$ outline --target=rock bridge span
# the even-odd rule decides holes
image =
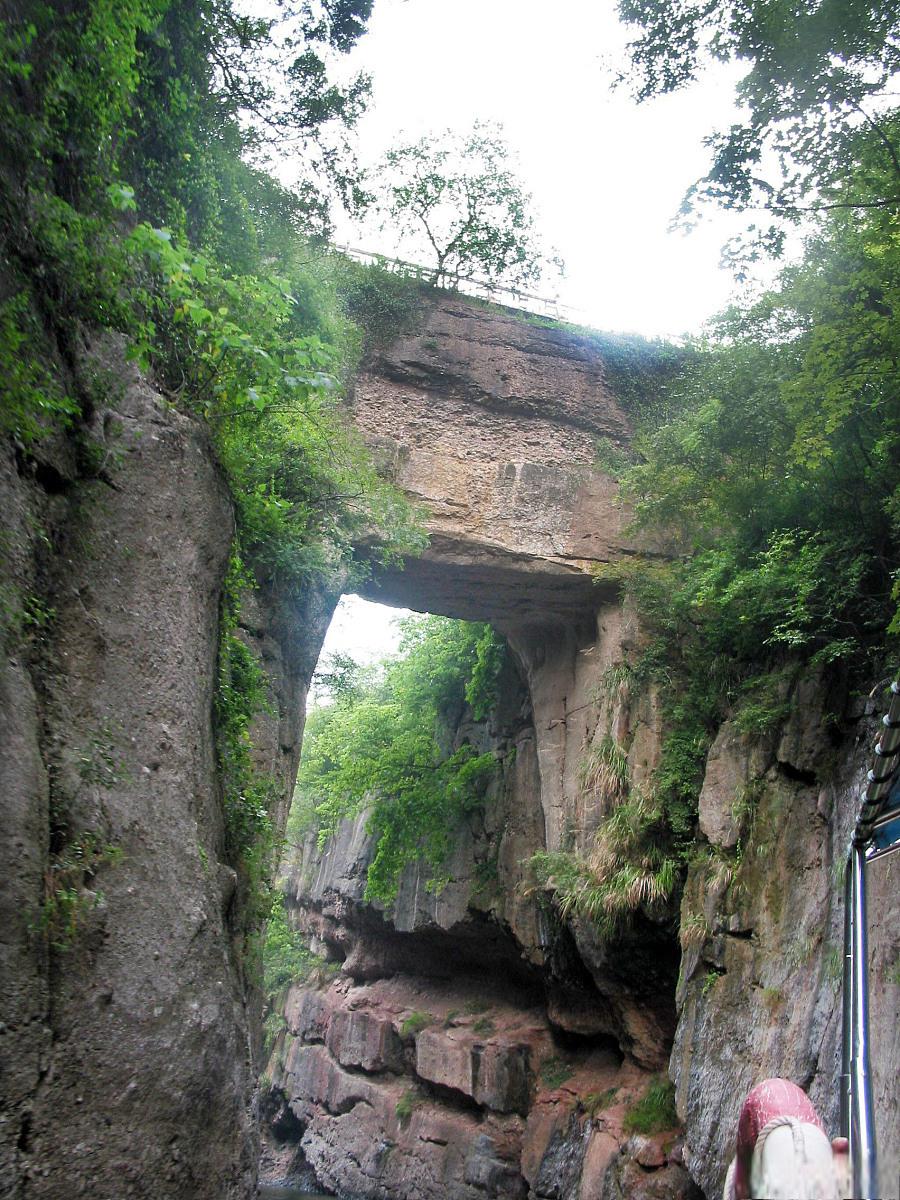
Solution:
[[[365,814],[345,823],[322,856],[311,846],[295,864],[286,891],[298,922],[327,953],[342,959],[350,990],[334,987],[320,1004],[296,989],[287,1008],[286,1062],[275,1073],[275,1088],[303,1123],[302,1147],[325,1182],[368,1196],[371,1182],[344,1172],[340,1137],[361,1151],[388,1135],[397,1142],[393,1159],[370,1169],[403,1192],[406,1177],[431,1178],[421,1195],[443,1195],[446,1178],[457,1200],[481,1200],[476,1179],[506,1180],[495,1195],[548,1200],[623,1195],[697,1200],[682,1160],[708,1196],[720,1194],[740,1100],[754,1082],[773,1074],[802,1080],[827,1120],[833,1117],[839,1024],[835,996],[820,965],[826,948],[839,938],[840,912],[828,866],[846,835],[843,813],[862,764],[850,749],[853,721],[848,719],[843,764],[826,789],[820,680],[799,676],[783,730],[756,747],[727,719],[712,744],[699,800],[699,831],[683,894],[690,928],[704,928],[703,944],[678,946],[674,910],[642,914],[612,943],[580,917],[554,923],[535,901],[526,866],[535,852],[563,850],[589,859],[602,821],[626,795],[653,795],[666,741],[659,687],[628,685],[621,668],[640,655],[641,631],[613,581],[597,584],[591,568],[667,548],[633,540],[612,479],[596,466],[598,439],[626,447],[632,433],[603,340],[444,295],[424,313],[421,327],[372,355],[351,397],[353,419],[382,465],[408,497],[427,509],[428,551],[365,586],[370,599],[494,624],[508,638],[518,670],[487,729],[462,729],[502,762],[502,781],[478,818],[458,833],[439,895],[429,889],[426,871],[407,867],[392,912],[376,913],[363,899],[365,872],[372,850]],[[523,1129],[510,1129],[506,1160],[493,1133],[481,1159],[474,1125],[445,1134],[447,1096],[460,1096],[488,1130],[492,1112],[513,1102],[473,1084],[471,1062],[493,1053],[509,1079],[519,1067],[508,1056],[519,1021],[540,1030],[590,1074],[587,1095],[629,1088],[628,1072],[670,1071],[687,1137],[683,1156],[631,1163],[629,1148],[537,1082]],[[412,1006],[438,1017],[417,1043],[413,1087],[429,1087],[417,1125],[393,1133],[394,1094],[370,1088],[367,1125],[338,1127],[317,1096],[349,1085],[341,1071],[356,1061],[344,1034],[356,1020],[387,1035]],[[736,856],[735,799],[754,787],[765,818],[742,834],[751,841],[769,827],[803,828],[803,837],[753,844],[740,893],[709,869]],[[497,1030],[481,1033],[456,1010],[489,994]],[[625,782],[616,793],[593,768],[611,753]],[[536,1041],[527,1052],[532,1070],[546,1051]],[[769,1004],[784,1004],[776,1037]],[[452,1157],[471,1142],[472,1156]]]
[[[659,724],[655,697],[602,699],[604,674],[636,645],[638,632],[633,616],[623,610],[616,583],[597,583],[590,569],[634,554],[638,548],[627,532],[628,512],[618,503],[615,481],[596,466],[598,439],[627,447],[632,431],[598,344],[591,336],[445,295],[424,310],[420,328],[374,353],[357,381],[351,403],[353,420],[385,471],[426,513],[429,548],[400,568],[382,571],[360,591],[371,600],[465,619],[489,621],[506,636],[514,656],[517,678],[507,677],[496,725],[512,723],[515,766],[505,779],[504,813],[495,843],[499,899],[488,915],[513,938],[512,953],[543,969],[549,953],[533,900],[523,900],[527,859],[536,852],[563,848],[589,851],[605,802],[583,783],[584,764],[596,743],[611,734],[628,746],[630,778],[639,785],[658,764]],[[674,953],[649,932],[663,974],[644,963],[650,987],[637,980],[634,967],[600,969],[606,1013],[598,1020],[584,1016],[584,996],[558,993],[555,1015],[564,1028],[614,1035],[646,1064],[662,1065],[674,1027]],[[408,872],[392,924],[404,933],[453,928],[460,937],[472,921],[469,899],[479,847],[467,846],[450,867],[455,880],[436,897],[416,871]],[[313,902],[345,891],[357,902],[356,881],[365,875],[365,817],[338,838],[314,873]],[[360,955],[371,953],[370,938],[355,940]]]
[[[594,732],[596,692],[604,669],[619,659],[636,630],[622,614],[614,583],[598,584],[590,569],[636,553],[614,480],[596,466],[599,439],[626,447],[632,434],[628,416],[616,393],[599,342],[587,334],[459,297],[443,296],[425,310],[419,328],[374,353],[357,381],[352,400],[352,418],[380,464],[411,500],[423,505],[430,545],[422,556],[407,561],[404,568],[381,572],[361,590],[368,599],[466,619],[490,621],[508,638],[528,690],[533,711],[544,845],[558,849],[569,825],[578,826],[578,840],[588,844],[598,813],[582,811],[577,773]],[[639,737],[636,752],[647,753]]]
[[[462,298],[445,297],[430,306],[417,333],[404,335],[373,355],[355,386],[352,417],[380,463],[407,495],[425,506],[431,547],[403,571],[384,574],[367,591],[368,597],[471,619],[491,619],[506,629],[523,625],[579,619],[598,607],[598,590],[587,573],[593,564],[612,561],[635,550],[625,531],[626,515],[617,503],[615,482],[595,467],[598,438],[626,445],[631,433],[628,418],[613,389],[601,352],[592,338],[524,315],[482,306]]]

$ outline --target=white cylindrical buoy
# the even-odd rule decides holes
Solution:
[[[768,1200],[840,1200],[835,1174],[831,1142],[819,1127],[793,1118],[776,1118],[762,1130],[753,1152],[750,1175],[750,1193],[752,1197],[764,1197]]]

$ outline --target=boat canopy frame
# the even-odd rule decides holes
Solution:
[[[890,706],[882,719],[882,730],[874,752],[874,765],[868,772],[860,811],[854,829],[846,861],[842,1014],[841,1134],[849,1140],[853,1200],[879,1200],[877,1148],[870,1055],[868,985],[867,871],[872,862],[900,851],[900,681],[892,682]]]

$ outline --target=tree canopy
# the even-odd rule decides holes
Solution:
[[[424,137],[414,142],[398,145],[387,153],[381,172],[381,207],[393,230],[399,233],[413,255],[427,254],[433,268],[432,282],[439,286],[455,286],[461,278],[475,276],[488,283],[522,288],[536,282],[552,262],[543,251],[536,233],[530,197],[512,169],[510,153],[499,127],[476,123],[466,136],[447,130],[439,137]]]
[[[900,6],[893,0],[802,0],[797,4],[768,0],[730,0],[723,4],[697,0],[619,0],[620,17],[640,30],[630,43],[631,69],[623,74],[640,99],[672,91],[692,81],[710,61],[734,62],[747,68],[736,89],[747,116],[727,130],[715,130],[707,140],[712,152],[710,172],[687,194],[685,212],[699,202],[709,201],[767,215],[774,219],[751,230],[758,246],[780,252],[784,235],[784,222],[836,207],[896,207],[900,201],[900,149],[895,122],[890,121],[900,62]],[[854,174],[852,190],[847,187],[861,136],[869,143],[868,172]]]
[[[824,693],[843,699],[854,686],[868,688],[895,663],[900,644],[900,407],[898,387],[900,275],[898,227],[900,120],[889,95],[897,65],[897,12],[890,5],[736,1],[722,5],[664,0],[622,0],[621,13],[641,23],[631,79],[645,98],[689,82],[708,58],[738,59],[750,65],[740,91],[748,107],[745,123],[711,140],[714,167],[692,196],[793,221],[811,213],[804,250],[767,291],[739,299],[693,341],[661,394],[631,406],[636,432],[628,452],[603,447],[599,465],[618,477],[639,528],[668,535],[673,554],[598,567],[601,578],[617,578],[640,614],[646,641],[609,673],[609,685],[657,683],[665,725],[660,763],[644,791],[635,788],[600,827],[592,853],[540,855],[532,862],[537,881],[552,891],[560,911],[588,916],[608,932],[631,911],[633,898],[676,896],[678,877],[734,879],[741,869],[740,843],[732,856],[707,847],[697,835],[697,804],[709,747],[726,716],[745,735],[770,735],[787,716],[792,682],[805,670],[816,671]],[[753,228],[760,250],[779,251],[783,227]],[[694,927],[682,925],[682,944],[707,927],[697,914]],[[606,768],[616,766],[611,746]]]
[[[387,663],[380,678],[342,658],[324,669],[332,698],[330,704],[312,709],[307,723],[302,761],[288,832],[296,836],[310,822],[318,828],[321,846],[335,830],[340,820],[364,810],[369,811],[369,829],[377,838],[375,855],[368,870],[366,898],[389,902],[395,897],[402,869],[420,858],[436,873],[449,853],[452,837],[467,813],[480,805],[497,765],[493,754],[479,752],[468,740],[455,739],[455,729],[467,703],[475,720],[485,720],[496,697],[497,680],[503,663],[504,645],[487,625],[430,617],[407,619],[399,657]]]
[[[865,647],[883,647],[900,560],[896,314],[900,297],[897,291],[900,121],[889,92],[900,64],[900,6],[869,1],[786,4],[739,0],[723,5],[664,0],[622,0],[619,12],[644,30],[632,43],[633,80],[641,97],[674,89],[692,78],[709,58],[745,60],[749,69],[739,89],[748,109],[745,124],[711,140],[715,159],[703,193],[733,207],[765,206],[772,215],[794,217],[811,208],[818,214],[800,263],[784,269],[776,287],[754,300],[735,305],[712,322],[665,413],[643,422],[634,446],[640,461],[623,477],[643,524],[668,527],[694,555],[688,572],[698,605],[726,645],[750,655],[792,648],[826,657],[860,653]],[[769,168],[781,174],[775,184],[763,178]]]

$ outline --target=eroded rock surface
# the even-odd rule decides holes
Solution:
[[[650,1139],[630,1137],[623,1128],[624,1116],[645,1085],[647,1076],[609,1047],[573,1046],[562,1050],[542,1004],[515,990],[490,991],[496,980],[461,975],[437,992],[432,978],[406,976],[360,985],[342,978],[320,991],[292,988],[286,1008],[287,1026],[276,1042],[270,1064],[270,1111],[295,1140],[302,1155],[279,1153],[275,1136],[268,1151],[274,1172],[311,1166],[321,1183],[341,1194],[382,1197],[526,1200],[577,1200],[605,1196],[616,1174],[628,1171],[648,1189],[642,1194],[683,1200],[695,1195],[678,1156],[676,1131]],[[391,1033],[388,1039],[403,1052],[371,1060],[365,1071],[347,1070],[340,1062],[341,1039],[333,1030],[346,1027],[348,1018]],[[271,1097],[278,1097],[293,1117],[288,1125]],[[417,1008],[427,1000],[435,1011]]]
[[[286,883],[297,923],[356,987],[420,979],[417,1007],[437,1015],[460,977],[513,980],[539,1010],[546,1035],[577,1070],[598,1071],[584,1091],[601,1093],[613,1086],[590,1056],[613,1048],[638,1080],[669,1067],[686,1133],[684,1144],[668,1148],[628,1139],[609,1117],[588,1119],[583,1094],[544,1088],[533,1044],[513,1061],[498,1034],[499,1070],[481,1079],[489,1055],[470,1028],[422,1030],[402,1072],[426,1098],[418,1122],[396,1130],[386,1101],[357,1107],[369,1156],[345,1191],[379,1197],[393,1168],[371,1148],[385,1137],[405,1164],[400,1196],[430,1196],[442,1171],[446,1194],[469,1196],[469,1191],[585,1200],[690,1195],[689,1170],[709,1198],[720,1193],[742,1097],[766,1074],[786,1075],[808,1089],[835,1134],[839,1006],[836,999],[842,899],[837,881],[872,725],[837,675],[783,673],[771,726],[749,734],[731,715],[713,742],[700,795],[696,851],[687,874],[678,951],[673,914],[650,909],[612,946],[584,918],[562,923],[536,903],[527,859],[542,850],[589,854],[599,826],[632,787],[652,791],[666,736],[660,694],[626,682],[642,648],[642,630],[610,586],[591,582],[591,567],[665,547],[633,544],[611,480],[593,466],[597,437],[627,443],[629,428],[597,348],[562,330],[546,330],[456,299],[437,302],[417,334],[403,337],[374,357],[356,388],[353,419],[401,487],[428,506],[432,545],[423,559],[368,586],[370,598],[492,622],[507,636],[517,669],[504,691],[506,709],[490,729],[466,732],[474,744],[497,753],[503,776],[483,812],[459,833],[443,891],[433,895],[420,871],[408,870],[391,913],[363,901],[370,852],[364,815],[344,825],[321,857],[308,845]],[[896,1177],[896,1022],[897,900],[883,865],[872,937],[878,1101],[886,1179]],[[438,1154],[424,1128],[452,1110],[455,1120],[526,1122],[510,1156],[489,1152],[504,1168]],[[283,1096],[295,1112],[297,1136],[336,1187],[337,1120],[349,1138],[355,1116],[324,1113],[299,1093]],[[628,781],[621,789],[591,767],[613,746]],[[397,1089],[397,1077],[386,1066],[383,1087]],[[420,1152],[432,1164],[421,1174],[414,1161]],[[520,1081],[532,1079],[525,1105]]]
[[[628,517],[617,502],[615,482],[594,467],[598,437],[621,445],[631,436],[628,419],[612,388],[602,355],[588,337],[446,296],[432,306],[419,333],[402,337],[375,355],[356,384],[352,419],[405,492],[427,506],[431,546],[409,574],[385,573],[372,588],[371,597],[471,619],[497,619],[554,624],[595,608],[596,590],[584,568],[591,562],[614,560],[636,548],[624,530]]]
[[[102,452],[88,470],[51,441],[23,459],[4,447],[0,496],[4,517],[4,612],[30,609],[34,620],[6,628],[0,676],[0,755],[3,875],[0,927],[2,1121],[0,1125],[0,1192],[4,1197],[184,1200],[245,1200],[255,1189],[257,1139],[253,1114],[252,1002],[235,933],[242,884],[223,859],[223,818],[213,743],[212,712],[221,595],[233,528],[230,504],[203,427],[166,404],[113,345],[103,344],[83,368],[120,381],[90,432]],[[244,635],[259,642],[270,673],[275,720],[259,725],[259,754],[286,785],[295,772],[305,700],[304,672],[311,671],[328,613],[309,620],[303,647],[296,636],[305,619],[270,596]]]
[[[773,1074],[794,1080],[808,1092],[833,1136],[838,1130],[843,900],[843,865],[877,728],[875,721],[850,709],[839,724],[828,706],[843,699],[832,694],[819,674],[796,680],[789,716],[774,740],[770,733],[753,741],[736,735],[728,722],[713,747],[701,801],[701,825],[703,829],[705,796],[710,855],[697,857],[689,872],[682,909],[682,929],[687,932],[679,990],[680,1016],[671,1065],[679,1109],[687,1128],[686,1162],[709,1196],[720,1192],[740,1106],[751,1087]],[[900,906],[896,870],[890,858],[871,867],[870,935],[873,1054],[883,1196],[893,1196],[900,1165],[900,1105],[895,1086],[898,1057],[896,1012],[900,994],[895,965],[900,944]],[[718,815],[710,816],[713,798]]]
[[[430,506],[431,548],[423,559],[368,586],[371,597],[496,623],[512,647],[500,708],[488,726],[464,720],[456,735],[496,755],[501,769],[484,808],[460,830],[443,890],[429,891],[425,872],[410,867],[390,913],[363,899],[372,848],[364,817],[345,823],[321,857],[310,839],[285,879],[296,923],[341,975],[327,986],[291,989],[264,1096],[274,1173],[312,1172],[329,1188],[368,1199],[688,1200],[692,1173],[709,1198],[719,1191],[742,1095],[765,1074],[785,1074],[807,1088],[834,1132],[838,1045],[839,870],[875,721],[822,675],[795,678],[776,726],[752,738],[727,721],[712,747],[700,803],[700,843],[685,886],[680,964],[672,912],[647,909],[614,945],[581,919],[562,923],[537,896],[527,860],[541,850],[585,853],[624,793],[590,766],[612,744],[633,787],[651,788],[666,736],[659,695],[621,682],[642,647],[639,625],[588,569],[634,553],[610,479],[592,467],[596,437],[626,442],[629,428],[597,351],[584,339],[452,299],[433,308],[422,332],[381,352],[357,386],[355,421],[404,489]],[[16,1200],[88,1194],[101,1200],[247,1200],[254,1190],[253,994],[236,941],[243,883],[223,861],[223,818],[213,755],[211,709],[220,599],[232,526],[229,504],[201,426],[175,412],[107,347],[103,365],[122,385],[91,431],[102,453],[93,464],[50,442],[30,458],[7,448],[0,467],[4,519],[2,608],[27,617],[7,630],[0,673],[0,799],[5,829],[0,927],[2,1113],[0,1191]],[[303,609],[265,590],[245,606],[243,630],[269,674],[272,712],[254,731],[260,763],[288,787],[296,770],[306,686],[334,598],[310,595]],[[872,986],[876,1096],[886,1197],[897,1176],[898,948],[897,860],[873,872]],[[625,1130],[626,1115],[669,1055],[685,1136],[642,1137]],[[69,876],[78,917],[71,937],[47,924],[48,866],[67,849],[91,864]]]
[[[418,987],[420,1007],[436,1017],[405,1050],[401,1082],[384,1057],[381,1080],[366,1067],[366,1087],[380,1086],[391,1098],[356,1107],[368,1150],[348,1176],[335,1156],[339,1133],[349,1138],[355,1118],[313,1098],[338,1085],[318,1082],[332,1033],[319,1033],[320,1003],[291,993],[286,1011],[315,1014],[304,1039],[316,1047],[315,1069],[273,1071],[278,1112],[286,1101],[304,1130],[299,1143],[322,1181],[356,1196],[431,1196],[441,1184],[447,1194],[577,1198],[587,1154],[598,1197],[603,1173],[625,1143],[620,1124],[608,1145],[572,1091],[565,1102],[541,1081],[541,1064],[552,1060],[565,1077],[578,1070],[584,1094],[626,1061],[631,1099],[667,1061],[674,1028],[678,952],[669,913],[643,921],[639,935],[611,950],[586,928],[566,928],[539,899],[528,860],[540,850],[586,850],[614,800],[585,778],[584,760],[613,733],[629,752],[636,780],[651,773],[660,755],[657,699],[614,694],[603,684],[608,671],[638,646],[640,632],[615,599],[615,586],[595,584],[588,568],[634,552],[612,481],[594,466],[597,438],[626,442],[630,428],[591,340],[446,297],[430,310],[422,330],[378,353],[356,384],[353,420],[407,494],[427,504],[431,545],[424,557],[378,577],[365,594],[451,615],[489,620],[507,636],[512,655],[501,684],[501,704],[487,725],[465,718],[452,736],[496,757],[500,770],[484,807],[457,830],[442,889],[429,888],[425,870],[408,868],[391,911],[364,901],[366,871],[374,850],[364,814],[344,822],[320,855],[312,836],[289,867],[285,887],[294,921],[354,987]],[[422,1097],[407,1127],[398,1130],[390,1119],[398,1085]],[[461,1011],[483,991],[495,999],[481,1020],[447,1015],[461,986]],[[451,1119],[464,1144],[436,1152],[429,1125]],[[554,1115],[539,1146],[531,1132],[535,1111]],[[376,1131],[398,1148],[376,1162],[370,1150]],[[329,1071],[345,1064],[332,1046]],[[343,1029],[347,1019],[335,1014],[327,1027]]]

